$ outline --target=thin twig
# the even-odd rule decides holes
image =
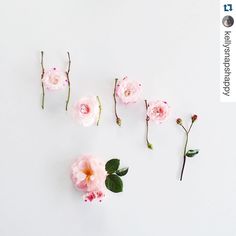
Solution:
[[[102,107],[101,102],[99,96],[97,96],[97,100],[99,104],[99,114],[97,122],[97,127],[99,124],[102,110]]]
[[[66,112],[68,110],[68,106],[70,99],[70,89],[71,91],[70,86],[70,79],[69,75],[70,71],[71,63],[70,53],[68,51],[67,53],[69,62],[68,63],[68,68],[66,73],[68,85],[68,93],[66,103]]]
[[[186,153],[188,141],[188,133],[186,133],[186,140],[184,148],[183,159],[183,163],[181,172],[180,181],[182,181],[183,177],[184,170],[186,162]]]
[[[118,80],[116,77],[115,82],[113,95],[115,107],[115,111],[116,121],[117,125],[121,126],[121,120],[118,115],[117,112],[117,108],[116,93],[116,88]]]
[[[188,130],[181,124],[179,125],[185,130],[186,134],[186,140],[184,148],[183,159],[183,163],[181,172],[180,181],[182,181],[183,177],[184,170],[186,162],[186,157],[187,147],[188,143],[189,135],[190,132],[194,122],[192,120],[192,122]]]
[[[184,124],[179,124],[184,130],[186,133],[187,135],[189,131],[182,125]]]
[[[45,52],[41,51],[41,72],[42,70],[41,75],[41,79],[42,93],[42,99],[41,106],[43,110],[44,108],[45,93],[45,92],[43,80],[45,70],[44,67],[44,53]]]
[[[149,149],[153,149],[153,147],[151,143],[149,141],[149,136],[148,138],[149,134],[149,117],[150,116],[146,115],[146,140],[147,146]],[[146,112],[148,109],[148,103],[146,99],[145,102]]]
[[[194,122],[192,120],[192,122],[188,130],[188,134],[190,132]]]

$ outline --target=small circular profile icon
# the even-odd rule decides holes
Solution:
[[[234,23],[234,18],[231,16],[228,15],[224,17],[222,21],[222,22],[225,27],[231,27]]]

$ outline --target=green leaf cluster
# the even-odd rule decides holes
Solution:
[[[119,169],[120,164],[120,160],[118,159],[111,159],[106,163],[105,168],[108,174],[105,181],[105,186],[106,184],[107,189],[115,193],[118,193],[123,191],[123,182],[121,178],[121,177],[126,175],[127,174],[129,169],[127,168],[123,168]]]

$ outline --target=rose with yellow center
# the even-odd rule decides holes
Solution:
[[[91,192],[103,192],[104,194],[105,188],[105,181],[107,174],[106,170],[105,169],[105,164],[101,161],[98,160],[98,159],[91,155],[83,155],[77,159],[72,165],[71,170],[71,178],[74,185],[77,189],[81,190],[86,193]]]

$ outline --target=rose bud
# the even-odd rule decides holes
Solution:
[[[179,117],[176,121],[176,123],[180,125],[181,123],[182,125],[182,119],[180,118]]]
[[[196,121],[198,117],[195,113],[191,118],[193,123],[195,121]]]
[[[120,127],[121,125],[121,119],[118,117],[117,116],[116,122]]]

